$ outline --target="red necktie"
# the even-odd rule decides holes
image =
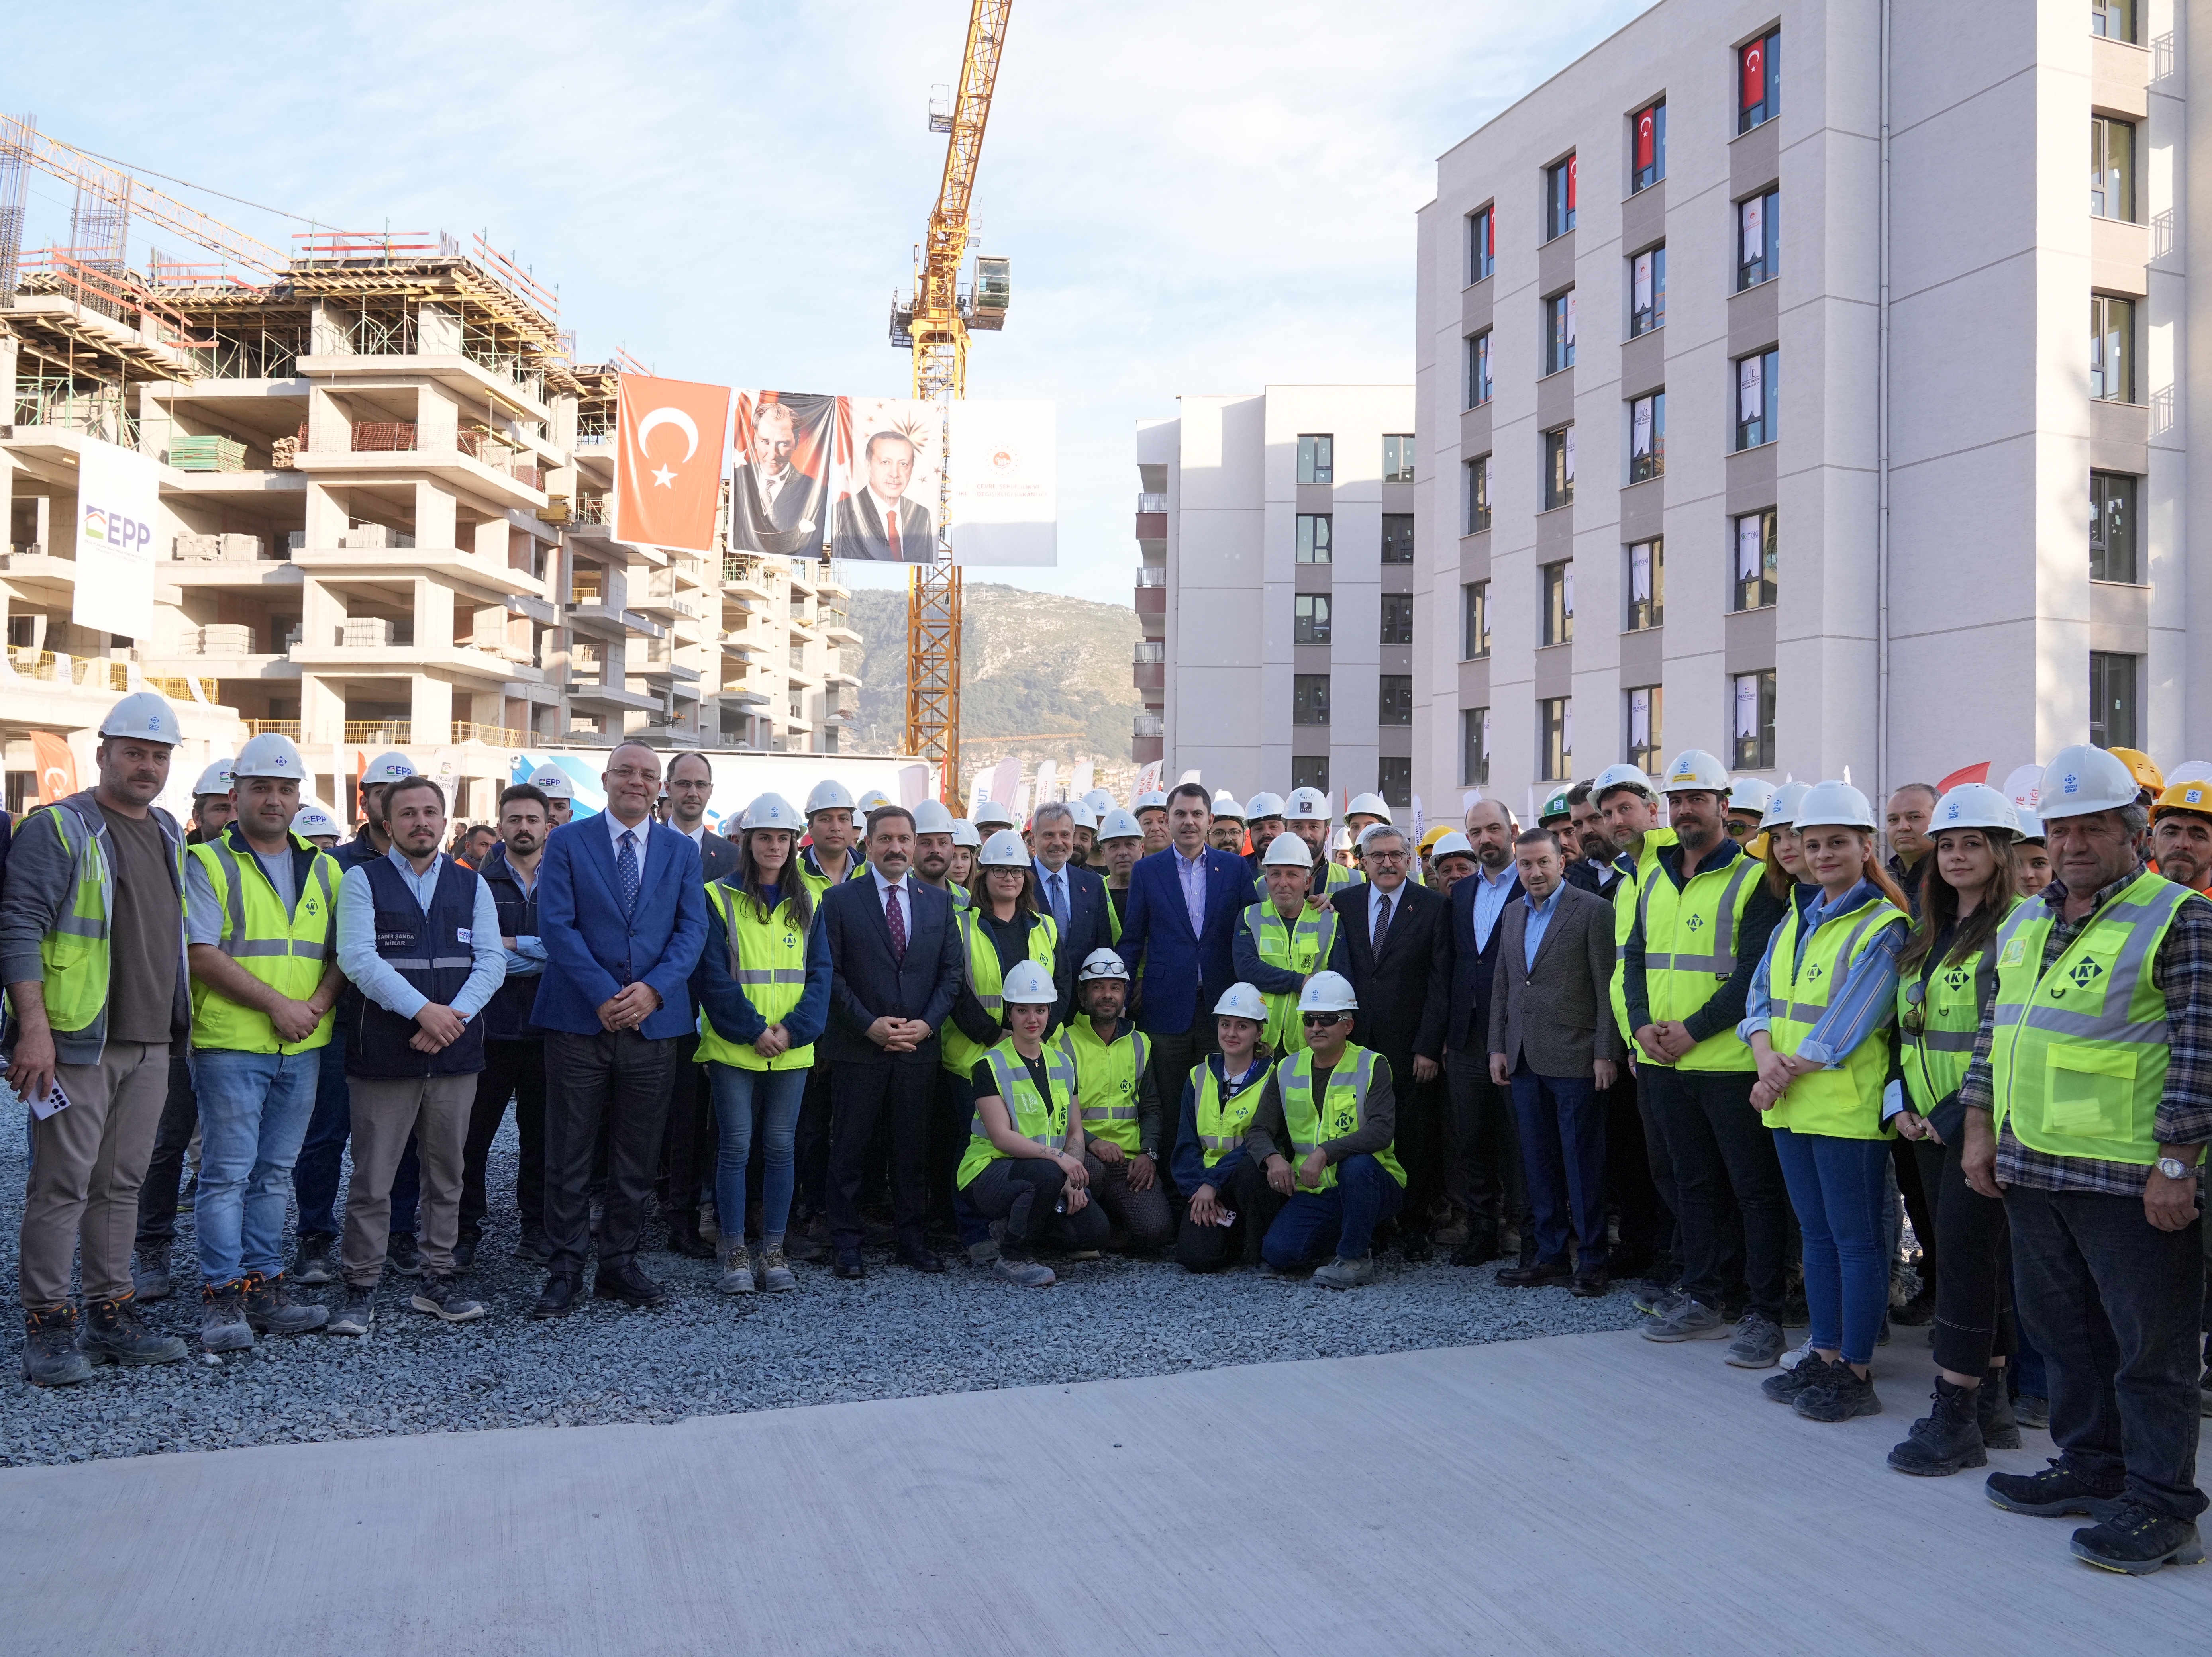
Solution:
[[[902,561],[902,555],[898,525],[899,513],[897,502],[890,504],[886,524],[889,549],[893,561]]]

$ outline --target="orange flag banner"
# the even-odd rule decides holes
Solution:
[[[700,552],[712,551],[726,458],[731,393],[726,387],[625,374],[618,379],[616,539]]]
[[[50,804],[80,792],[73,756],[66,742],[58,735],[44,731],[31,732],[38,781],[38,804]]]
[[[1944,778],[1936,786],[1939,796],[1948,792],[1952,788],[1971,783],[1986,783],[1991,763],[1986,761],[1955,771]]]

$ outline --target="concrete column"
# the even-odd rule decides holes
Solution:
[[[427,383],[418,388],[416,447],[425,452],[450,452],[457,446],[459,407],[453,394],[443,386]]]
[[[333,550],[338,548],[340,537],[346,532],[349,521],[348,511],[337,490],[328,485],[311,481],[306,491],[304,543],[307,549]]]
[[[301,635],[303,643],[311,650],[319,651],[331,648],[341,643],[346,610],[341,598],[319,580],[310,575],[302,584]]]
[[[578,401],[574,396],[557,394],[549,400],[552,416],[550,436],[553,444],[564,451],[573,451],[575,447]]]
[[[495,518],[480,520],[471,527],[470,549],[478,557],[486,559],[502,566],[506,565],[510,527],[505,519]]]
[[[419,672],[412,676],[410,703],[413,744],[416,748],[442,745],[450,740],[450,728],[453,715],[453,684]]]
[[[454,592],[431,578],[422,577],[414,580],[415,609],[414,623],[415,647],[419,651],[450,646],[453,641],[455,616]]]
[[[356,319],[354,314],[325,301],[318,301],[310,307],[310,355],[320,356],[352,354],[349,332]]]
[[[326,387],[318,385],[311,386],[308,398],[309,452],[347,452],[350,448],[350,422]]]
[[[301,679],[301,721],[305,742],[311,744],[338,743],[343,738],[344,700],[342,694],[318,674],[306,673]]]
[[[463,355],[463,332],[461,321],[458,314],[438,307],[424,306],[417,312],[416,350],[422,355],[458,356]]]
[[[456,498],[441,484],[426,479],[415,484],[415,539],[416,549],[451,549],[458,546]]]

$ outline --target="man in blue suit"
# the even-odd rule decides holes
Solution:
[[[1117,944],[1121,928],[1109,896],[1103,877],[1075,860],[1077,833],[1074,816],[1067,803],[1055,800],[1038,804],[1032,816],[1030,841],[1033,851],[1037,906],[1053,917],[1058,927],[1061,959],[1079,968],[1094,950]],[[1063,1021],[1070,1015],[1068,1007],[1059,1009]]]
[[[1212,1009],[1236,978],[1232,944],[1237,918],[1260,895],[1243,857],[1206,846],[1212,819],[1210,794],[1198,783],[1183,783],[1168,796],[1169,848],[1140,859],[1133,868],[1119,951],[1139,980],[1136,1022],[1149,1040],[1154,1079],[1162,1100],[1180,1099],[1189,1071],[1216,1047]],[[1162,1145],[1161,1177],[1168,1179],[1175,1147]]]
[[[609,1168],[593,1295],[645,1308],[665,1304],[666,1294],[635,1261],[642,1211],[652,1187],[667,1107],[668,1078],[678,1039],[696,1029],[688,982],[707,935],[705,901],[698,850],[688,836],[650,818],[661,778],[659,757],[641,743],[624,743],[612,750],[604,778],[607,810],[556,828],[548,838],[539,877],[538,916],[548,961],[530,1017],[546,1033],[545,1228],[552,1259],[533,1316],[563,1315],[578,1296],[589,1234],[589,1179],[602,1121],[609,1125]]]

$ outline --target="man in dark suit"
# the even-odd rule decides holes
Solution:
[[[1461,1200],[1468,1211],[1468,1235],[1452,1255],[1452,1264],[1472,1266],[1498,1258],[1502,1225],[1522,1211],[1523,1183],[1510,1091],[1492,1083],[1488,1063],[1490,1004],[1501,935],[1498,923],[1521,890],[1512,857],[1514,824],[1503,804],[1486,798],[1468,810],[1465,831],[1475,851],[1476,871],[1455,883],[1450,895],[1455,962],[1449,999],[1448,1083]]]
[[[919,1271],[937,1273],[945,1268],[926,1242],[927,1142],[933,1087],[940,1065],[939,1033],[965,978],[961,940],[949,894],[909,876],[915,841],[912,813],[887,804],[870,815],[866,841],[866,876],[830,887],[817,905],[816,933],[832,962],[831,1013],[816,1060],[831,1066],[832,1109],[827,1204],[839,1278],[864,1277],[860,1197],[871,1138],[888,1114],[895,1228],[900,1258]]]
[[[711,1178],[712,1116],[706,1067],[696,1061],[696,1029],[678,1036],[671,1067],[668,1109],[659,1183],[667,1227],[666,1246],[671,1253],[701,1259],[714,1259],[714,1247],[699,1234],[700,1199]],[[738,847],[708,827],[705,815],[715,786],[710,762],[699,752],[677,753],[667,764],[668,825],[690,838],[700,854],[702,883],[710,883],[735,871],[738,861]]]
[[[1512,1091],[1536,1258],[1498,1272],[1500,1284],[1535,1287],[1571,1281],[1577,1296],[1601,1296],[1608,1287],[1605,1113],[1601,1094],[1616,1080],[1626,1048],[1608,1003],[1614,956],[1610,904],[1565,880],[1567,853],[1553,829],[1538,828],[1517,838],[1515,865],[1523,894],[1503,915],[1488,1031],[1491,1080]],[[1571,1267],[1566,1257],[1570,1217],[1577,1248]]]
[[[1395,1151],[1407,1177],[1403,1218],[1403,1252],[1409,1261],[1430,1258],[1429,1232],[1446,1186],[1439,1083],[1453,966],[1449,907],[1445,898],[1408,878],[1414,854],[1404,832],[1385,823],[1370,830],[1361,853],[1365,880],[1332,895],[1339,926],[1329,967],[1351,980],[1362,1010],[1361,1043],[1385,1055],[1398,1082]]]
[[[1117,944],[1122,928],[1109,898],[1103,877],[1075,860],[1076,822],[1066,802],[1049,801],[1036,806],[1030,822],[1037,907],[1053,917],[1059,930],[1060,959],[1079,968],[1095,950]],[[1063,1023],[1071,1014],[1065,1005],[1059,1011]]]
[[[822,488],[820,479],[792,464],[798,438],[793,411],[777,402],[762,404],[754,420],[752,443],[746,463],[736,468],[733,500],[734,544],[744,549],[785,554],[812,551],[821,547]]]
[[[1151,1063],[1160,1098],[1179,1100],[1191,1069],[1216,1047],[1212,1008],[1235,979],[1234,937],[1237,919],[1260,895],[1243,857],[1212,848],[1206,843],[1212,820],[1210,795],[1200,784],[1183,783],[1166,798],[1170,847],[1139,860],[1133,868],[1119,950],[1138,983],[1137,1024],[1151,1044]],[[1163,1180],[1170,1179],[1175,1144],[1170,1130],[1160,1164]]]
[[[883,561],[929,562],[936,556],[936,538],[932,515],[924,505],[904,498],[915,470],[915,449],[909,439],[895,432],[878,432],[869,437],[864,448],[869,482],[865,488],[837,502],[832,533],[837,556]]]
[[[607,810],[556,828],[548,838],[539,878],[538,915],[548,959],[532,1010],[532,1022],[545,1032],[547,1075],[545,1227],[552,1259],[533,1316],[555,1317],[573,1309],[590,1240],[589,1185],[601,1123],[609,1126],[609,1165],[593,1295],[645,1308],[665,1304],[666,1293],[635,1263],[643,1208],[651,1192],[666,1110],[668,1077],[677,1039],[696,1029],[689,980],[707,936],[706,907],[697,850],[685,835],[650,819],[661,775],[658,756],[641,742],[617,746],[603,774]]]

